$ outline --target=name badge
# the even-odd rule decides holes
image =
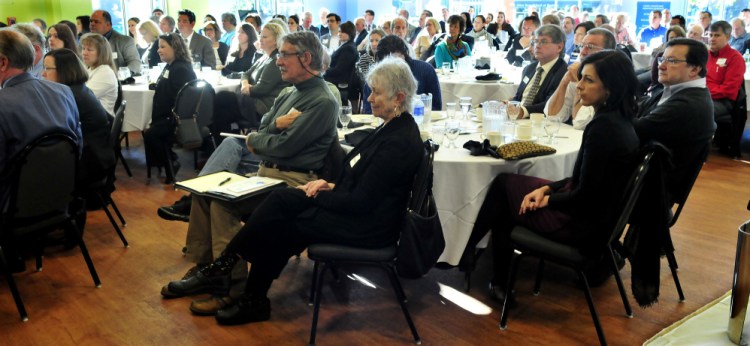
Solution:
[[[529,77],[527,76],[525,76],[522,81],[523,83],[527,84],[529,81]]]
[[[113,60],[115,60],[119,57],[118,56],[117,52],[112,52],[112,56]]]
[[[169,70],[165,69],[162,75],[163,78],[168,79],[169,77]]]
[[[362,155],[358,154],[352,158],[349,162],[350,163],[350,167],[354,167],[359,160],[360,160],[361,156]]]
[[[724,58],[720,58],[718,59],[717,60],[717,65],[721,67],[725,67],[726,65],[726,60],[728,59]]]

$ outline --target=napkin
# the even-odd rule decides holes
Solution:
[[[501,75],[498,74],[493,72],[491,72],[484,75],[475,77],[476,80],[485,81],[496,81],[501,79]]]
[[[489,140],[485,139],[482,143],[472,140],[467,141],[462,147],[470,151],[470,155],[475,156],[482,156],[489,155],[495,158],[501,158],[500,154],[496,150],[496,148],[491,146]]]

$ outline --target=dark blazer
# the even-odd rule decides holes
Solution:
[[[506,58],[509,62],[509,63],[517,66],[521,66],[524,60],[533,60],[528,50],[525,50],[520,56],[517,52],[524,49],[520,43],[520,39],[522,38],[522,34],[518,34],[511,40],[509,40],[505,47],[505,50],[508,51]]]
[[[351,151],[344,160],[344,169],[333,190],[320,192],[315,199],[316,207],[305,213],[297,223],[304,232],[309,232],[322,242],[342,243],[369,248],[376,248],[392,244],[398,239],[413,178],[424,151],[417,126],[410,114],[404,113],[377,130]]]
[[[352,78],[358,58],[356,47],[353,41],[349,40],[334,51],[331,57],[331,62],[329,67],[326,71],[324,77],[325,80],[335,85],[343,83],[349,84]]]
[[[639,147],[639,141],[632,124],[632,120],[623,116],[617,111],[598,112],[584,130],[581,146],[579,150],[571,177],[549,184],[553,191],[549,198],[549,207],[565,212],[572,216],[575,232],[572,236],[573,241],[584,251],[605,244],[608,228],[614,226],[607,223],[613,219],[612,214],[621,212],[612,207],[620,200],[627,181],[633,173],[635,154]]]
[[[542,82],[538,91],[531,105],[527,107],[528,113],[543,113],[546,102],[552,95],[558,86],[561,80],[567,71],[567,65],[563,58],[558,58],[557,62],[555,63]],[[529,84],[532,83],[534,74],[539,64],[539,60],[527,66],[523,71],[521,83],[513,100],[521,101],[524,91]]]
[[[511,25],[507,23],[503,23],[501,28],[497,28],[499,27],[495,21],[488,26],[487,31],[493,35],[497,36],[501,30],[504,31],[508,32],[508,37],[511,38],[515,36],[516,34],[515,30]]]
[[[110,136],[111,122],[110,117],[92,91],[82,83],[69,86],[73,94],[79,113],[83,138],[83,149],[81,159],[81,181],[91,182],[102,178],[106,175],[107,171],[115,165],[115,160],[114,151],[111,143]]]
[[[141,60],[145,62],[147,61],[149,65],[149,67],[153,67],[158,66],[158,65],[161,61],[161,59],[158,53],[158,40],[151,44],[151,46],[143,53],[147,56],[144,61],[144,59]],[[142,73],[143,73],[148,71],[142,71]]]
[[[316,36],[320,37],[320,31],[318,27],[314,26],[311,25],[307,30],[313,32]]]
[[[325,35],[330,33],[330,29],[326,26],[321,25],[318,27],[318,31],[319,37],[321,37]]]
[[[475,42],[474,37],[468,36],[464,34],[463,33],[460,37],[461,40],[468,44],[473,53],[474,50],[474,44]]]
[[[219,42],[219,46],[217,50],[222,66],[226,64],[226,62],[229,50],[229,46],[223,42]]]
[[[253,64],[255,57],[256,48],[252,45],[250,45],[242,57],[234,57],[236,58],[222,69],[222,74],[225,76],[235,72],[239,73],[243,73],[248,70]],[[239,52],[236,53],[239,54]]]
[[[166,120],[172,121],[172,109],[174,105],[178,91],[189,81],[197,79],[190,63],[179,60],[167,65],[157,81],[153,99],[152,118],[152,126],[159,123],[163,123]]]
[[[655,140],[663,144],[672,151],[672,161],[674,168],[668,175],[667,181],[669,193],[673,196],[679,196],[686,192],[690,171],[694,168],[694,164],[700,159],[701,151],[713,136],[716,126],[713,116],[713,105],[710,94],[707,88],[687,88],[675,93],[666,101],[658,106],[658,101],[662,98],[663,90],[657,93],[643,103],[634,122],[634,127],[642,143],[647,143],[651,140]]]
[[[358,33],[358,34],[354,40],[355,47],[360,45],[361,42],[365,40],[365,39],[368,35],[368,33],[367,31],[363,29],[362,31]]]

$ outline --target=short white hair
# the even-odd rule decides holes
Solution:
[[[404,92],[405,98],[401,109],[411,112],[413,99],[415,95],[417,87],[417,82],[414,77],[408,64],[402,59],[391,56],[387,56],[371,68],[366,76],[366,80],[369,86],[377,85],[381,89],[390,97],[394,97],[398,92]]]

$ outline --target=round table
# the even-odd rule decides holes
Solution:
[[[123,94],[123,100],[127,101],[122,130],[123,132],[138,131],[142,131],[147,128],[151,120],[154,90],[148,90],[148,84],[143,82],[140,78],[136,81],[141,83],[122,86]],[[216,92],[223,91],[230,91],[239,92],[240,79],[227,79],[222,77],[220,83],[211,83]]]
[[[486,156],[471,156],[468,150],[462,148],[454,149],[447,149],[447,138],[436,153],[434,164],[433,192],[444,233],[446,244],[445,250],[438,261],[457,265],[465,248],[472,231],[476,217],[483,202],[488,188],[495,176],[504,172],[534,176],[555,181],[571,176],[582,138],[582,132],[568,125],[562,125],[558,135],[565,138],[557,138],[555,144],[547,144],[547,138],[538,139],[538,143],[551,146],[557,150],[556,154],[513,161],[507,161]],[[460,135],[455,144],[460,147],[468,140],[479,140],[479,134]],[[520,124],[529,120],[519,120]]]
[[[446,102],[454,102],[458,103],[459,97],[472,96],[472,103],[476,106],[482,102],[492,100],[501,101],[513,98],[519,85],[521,71],[520,68],[509,69],[502,73],[504,77],[502,81],[478,81],[474,78],[478,75],[488,74],[488,70],[477,70],[473,73],[469,75],[462,75],[454,73],[449,73],[448,75],[438,74],[443,103],[441,109],[446,109]]]

